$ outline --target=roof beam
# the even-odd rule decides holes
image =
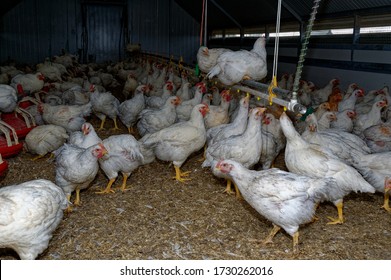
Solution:
[[[286,2],[282,1],[282,6],[291,14],[301,23],[303,22],[303,20],[301,16],[296,12],[294,8],[293,8],[288,4]]]
[[[241,29],[242,29],[242,27],[240,23],[234,18],[222,7],[217,3],[216,2],[215,0],[210,0],[210,2],[211,2],[223,13],[233,22]]]

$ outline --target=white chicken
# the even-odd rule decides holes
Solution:
[[[311,95],[312,105],[318,105],[327,101],[332,92],[334,87],[338,86],[340,82],[338,79],[333,79],[329,81],[329,82],[326,86],[320,89],[313,91]]]
[[[192,110],[193,107],[201,103],[203,94],[206,92],[206,86],[203,82],[199,82],[201,83],[196,84],[196,89],[194,97],[192,99],[181,102],[181,104],[176,108],[177,116],[180,121],[185,121],[189,120]]]
[[[107,151],[106,155],[99,159],[99,164],[104,173],[108,177],[109,181],[105,189],[96,193],[102,194],[115,192],[111,188],[112,185],[118,177],[118,173],[121,172],[123,176],[123,181],[120,188],[123,193],[126,189],[127,179],[135,169],[143,163],[144,159],[143,155],[140,150],[140,143],[131,135],[113,135],[103,140],[103,144]]]
[[[64,105],[52,106],[48,104],[44,103],[40,103],[37,107],[38,112],[41,114],[43,119],[46,124],[52,124],[61,126],[65,128],[67,132],[71,132],[80,130],[82,125],[85,121],[84,117],[90,116],[91,112],[91,103],[84,105],[79,106],[77,105]]]
[[[137,128],[140,135],[143,136],[149,133],[153,133],[170,126],[175,123],[177,117],[176,108],[179,105],[181,101],[177,96],[172,96],[167,99],[164,105],[161,109],[153,109],[151,108],[142,110],[138,117],[139,119],[137,123]]]
[[[139,85],[137,80],[133,73],[130,73],[127,77],[122,93],[127,101],[128,98],[133,96],[133,94]]]
[[[114,130],[118,130],[117,121],[117,117],[119,114],[119,107],[120,103],[118,99],[110,92],[100,92],[96,90],[90,95],[90,101],[92,106],[92,110],[95,115],[101,120],[101,123],[99,129],[100,130],[104,129],[104,125],[107,117],[113,120],[114,124]]]
[[[56,161],[56,172],[55,181],[57,185],[63,189],[69,202],[71,197],[72,192],[76,191],[76,197],[73,204],[77,206],[80,205],[80,191],[89,187],[91,183],[95,178],[99,169],[98,159],[103,157],[108,152],[101,142],[86,149],[80,148],[73,145],[69,145],[65,143],[62,147],[55,151]],[[72,209],[69,205],[67,211],[72,211]]]
[[[228,124],[230,119],[229,114],[229,108],[232,97],[230,93],[230,90],[223,90],[221,93],[221,102],[219,106],[213,106],[213,105],[209,107],[210,110],[208,114],[205,119],[205,123],[206,129],[209,129],[217,126],[223,124]]]
[[[207,145],[209,146],[216,142],[220,141],[227,138],[231,136],[238,135],[242,134],[245,130],[247,126],[248,115],[249,109],[249,105],[250,95],[246,95],[246,96],[241,98],[240,103],[238,114],[232,123],[218,125],[207,130]]]
[[[62,220],[63,214],[63,210],[67,208],[68,203],[63,190],[48,180],[40,179],[0,188],[0,248],[11,248],[16,251],[19,256],[22,260],[33,260],[47,248],[53,233]]]
[[[369,127],[382,123],[381,116],[381,110],[388,105],[386,100],[382,100],[377,102],[372,105],[372,108],[368,113],[364,114],[359,114],[354,124],[353,131],[354,134],[361,135],[364,130]]]
[[[316,205],[327,197],[327,193],[329,189],[336,188],[336,184],[332,179],[322,178],[316,178],[299,175],[274,168],[262,171],[257,171],[249,170],[240,163],[230,160],[221,160],[213,167],[213,172],[216,176],[225,178],[228,177],[237,185],[243,197],[255,210],[273,223],[273,228],[268,237],[264,240],[264,244],[271,243],[275,234],[282,228],[293,238],[293,252],[298,254],[298,248],[299,226],[312,221],[315,214]]]
[[[209,48],[205,46],[201,46],[198,50],[197,55],[197,62],[200,70],[205,73],[209,73],[210,70],[216,65],[218,57],[223,53],[226,52],[232,52],[231,50],[223,48],[215,48],[209,49]]]
[[[375,188],[377,192],[381,192],[384,193],[384,203],[382,207],[386,210],[391,213],[391,209],[389,205],[389,196],[391,192],[391,152],[383,152],[379,153],[369,154],[357,156],[353,165],[371,185]]]
[[[215,66],[208,72],[207,77],[210,79],[216,76],[222,83],[229,86],[239,82],[244,79],[260,80],[267,76],[267,67],[265,43],[265,37],[260,37],[255,42],[252,50],[249,51],[245,50],[241,50],[233,52],[225,52],[219,55]]]
[[[246,129],[242,134],[232,136],[214,143],[208,147],[205,153],[206,158],[201,167],[206,167],[210,166],[213,167],[214,163],[222,159],[231,159],[239,162],[249,169],[258,162],[260,158],[262,145],[261,124],[263,114],[266,109],[258,107],[253,109],[250,113]],[[232,193],[230,180],[228,180],[225,192],[230,194]],[[240,195],[237,191],[238,198]]]
[[[68,142],[68,143],[85,149],[102,142],[101,138],[98,136],[94,128],[91,123],[86,122],[82,125],[81,130],[82,131],[77,131],[73,132],[69,135]]]
[[[163,92],[161,96],[152,96],[147,98],[145,103],[148,108],[161,108],[169,97],[172,96],[173,90],[173,86],[172,82],[168,81],[167,81],[164,86],[163,88]]]
[[[19,84],[21,85],[24,91],[28,91],[31,93],[37,92],[41,90],[42,89],[44,85],[44,81],[45,77],[39,72],[38,72],[34,74],[19,74],[14,77],[11,81],[11,82],[10,86],[14,87],[16,89]]]
[[[14,111],[17,105],[18,97],[14,88],[8,85],[0,84],[0,112],[6,113],[10,113]]]
[[[144,94],[149,91],[148,86],[144,85],[140,85],[135,89],[133,98],[126,100],[120,104],[119,108],[119,117],[122,123],[128,128],[128,132],[134,134],[134,128],[133,128],[137,121],[139,113],[145,108],[145,98]]]
[[[321,148],[317,149],[312,145],[305,141],[295,129],[290,119],[284,111],[280,118],[281,127],[287,139],[285,151],[285,162],[289,171],[300,175],[304,175],[317,178],[333,178],[337,184],[337,188],[328,189],[327,200],[333,202],[336,206],[338,210],[338,219],[329,218],[333,221],[328,224],[339,224],[344,222],[343,213],[343,198],[352,191],[359,192],[365,192],[374,193],[375,189],[352,167],[335,157],[331,156],[332,153],[325,153]]]
[[[336,129],[347,132],[351,132],[353,131],[354,121],[357,115],[355,111],[347,109],[337,113],[336,115],[336,119],[332,123],[331,121],[330,127]]]
[[[176,173],[175,177],[177,181],[184,182],[191,179],[182,177],[188,176],[189,171],[183,173],[180,169],[183,164],[192,153],[198,151],[205,145],[206,139],[206,131],[204,123],[204,118],[208,111],[208,106],[205,104],[197,104],[192,110],[191,116],[188,121],[180,122],[163,129],[148,136],[143,142],[144,146],[153,149],[156,156],[160,160],[173,162]]]
[[[389,121],[387,122],[372,126],[369,127],[364,130],[362,135],[363,135],[365,141],[370,148],[372,152],[373,153],[377,153],[382,152],[391,151],[391,122]]]
[[[350,96],[343,100],[338,103],[338,111],[340,112],[346,110],[354,110],[355,108],[355,106],[359,97],[363,97],[364,96],[364,92],[360,89],[355,89]]]
[[[63,145],[68,138],[68,134],[66,132],[65,128],[56,125],[48,125],[44,125],[38,126],[32,129],[26,136],[24,145],[27,151],[33,154],[38,154],[33,160],[35,160],[44,157],[47,153],[51,153]]]

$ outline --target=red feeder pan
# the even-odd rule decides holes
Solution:
[[[7,169],[8,169],[8,165],[7,161],[1,160],[1,154],[0,157],[0,176],[3,176]]]
[[[6,140],[3,136],[0,136],[0,154],[5,158],[7,158],[15,155],[19,153],[23,148],[23,143],[19,142],[19,143],[8,146],[8,144]]]
[[[13,113],[9,113],[5,114],[4,113],[1,115],[1,119],[6,123],[12,127],[13,127],[19,139],[23,139],[35,126],[30,126],[29,128],[26,124],[17,114]],[[11,139],[13,139],[12,133],[11,135]]]

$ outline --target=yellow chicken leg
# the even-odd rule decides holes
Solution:
[[[119,130],[119,127],[117,125],[117,119],[115,118],[113,119],[114,123],[114,127],[113,130]]]
[[[71,205],[73,204],[70,202],[71,194],[67,194],[69,195],[66,195],[68,202],[68,206],[65,210],[65,212],[69,213],[73,211],[73,209]]]
[[[341,201],[336,204],[336,205],[338,212],[338,218],[336,219],[329,217],[328,218],[332,221],[326,224],[342,224],[344,222],[343,213],[343,202],[341,199]]]
[[[30,160],[35,161],[44,157],[46,155],[38,155]]]
[[[242,195],[241,194],[239,189],[235,183],[234,184],[236,194],[236,198],[239,199],[243,199]]]
[[[176,166],[174,166],[176,172],[176,176],[174,178],[178,181],[179,181],[183,183],[186,181],[192,180],[188,178],[181,178],[184,177],[189,176],[190,171],[185,172],[181,172],[180,169],[180,167]]]
[[[81,204],[80,201],[80,189],[77,188],[76,191],[76,197],[74,203],[74,205],[79,206]]]
[[[135,132],[133,126],[132,127],[128,127],[128,130],[129,134],[134,134]]]
[[[298,244],[299,233],[298,231],[294,233],[293,238],[293,253],[295,254],[299,253]]]
[[[128,190],[130,190],[126,188],[127,178],[128,180],[128,175],[123,173],[123,182],[120,188],[121,191],[124,192]]]
[[[205,161],[206,157],[206,154],[207,146],[205,143],[204,148],[203,155],[198,161],[202,162]]]
[[[101,121],[101,126],[100,124],[99,130],[103,130],[104,129],[105,119],[106,121],[106,116],[104,116],[104,117]]]
[[[226,190],[225,188],[224,193],[231,194],[235,193],[234,192],[232,189],[231,184],[231,180],[228,179],[227,181]]]
[[[274,224],[273,223],[273,228],[267,237],[263,242],[264,244],[273,243],[272,238],[273,240],[273,238],[278,232],[281,228],[278,226]]]
[[[114,193],[115,191],[111,189],[112,184],[113,184],[116,179],[117,178],[112,178],[114,179],[110,179],[108,183],[106,188],[104,190],[97,192],[94,193],[99,194],[103,194],[110,193]]]
[[[391,209],[389,205],[389,191],[386,190],[384,196],[384,203],[382,207],[383,208],[387,211],[391,213]]]

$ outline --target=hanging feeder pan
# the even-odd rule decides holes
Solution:
[[[2,136],[0,136],[0,154],[5,158],[11,157],[18,154],[18,153],[22,151],[23,147],[23,143],[19,142],[20,143],[11,143],[13,144],[9,146],[6,139]]]
[[[18,137],[16,133],[15,129],[5,122],[1,120],[0,121],[0,131],[4,134],[0,136],[0,155],[5,158],[13,156],[19,153],[23,148],[23,143],[18,142]],[[12,136],[14,140],[10,140]]]
[[[1,154],[0,157],[0,176],[3,176],[5,172],[6,172],[8,168],[8,164],[7,161],[5,161],[1,159]]]
[[[29,128],[25,121],[20,118],[18,114],[12,113],[6,113],[8,114],[3,114],[1,115],[1,119],[6,123],[12,127],[13,127],[19,139],[23,139],[35,126],[30,126]],[[14,141],[12,133],[11,135],[10,134],[11,138]]]

